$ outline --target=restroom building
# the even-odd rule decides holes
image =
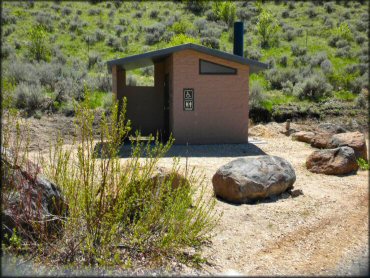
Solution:
[[[139,130],[143,136],[159,133],[162,139],[166,139],[171,132],[175,139],[175,144],[210,144],[233,143],[248,143],[248,123],[249,75],[267,68],[267,64],[243,57],[243,25],[235,22],[234,29],[234,54],[223,52],[203,46],[189,43],[114,60],[108,61],[108,70],[112,73],[113,87],[113,92],[117,100],[127,97],[127,118],[131,120],[133,130]],[[126,71],[149,66],[154,64],[154,86],[127,86],[126,81]]]

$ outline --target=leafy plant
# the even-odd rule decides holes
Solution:
[[[46,61],[49,59],[50,51],[47,45],[46,39],[47,35],[45,28],[41,25],[35,25],[29,30],[28,34],[30,41],[29,48],[30,58],[35,60],[39,62],[39,61],[43,60]]]
[[[343,39],[349,41],[347,42],[353,41],[353,36],[352,32],[349,27],[347,22],[342,22],[339,27],[338,27],[333,30],[333,34],[338,36]]]
[[[180,34],[175,36],[174,36],[169,43],[169,46],[174,46],[187,43],[200,44],[200,40],[192,37],[190,37],[184,34]]]
[[[190,30],[192,28],[192,24],[189,22],[184,20],[180,20],[180,21],[174,23],[171,28],[176,34],[185,34],[187,30]]]
[[[357,161],[358,164],[360,169],[362,170],[366,170],[366,171],[370,170],[369,162],[362,158],[358,158]]]
[[[64,146],[61,138],[51,146],[48,157],[41,157],[42,172],[60,188],[68,205],[68,214],[61,218],[62,227],[52,232],[52,237],[45,236],[40,232],[36,234],[30,234],[20,242],[15,233],[12,242],[16,245],[32,246],[30,251],[46,259],[51,259],[55,262],[63,263],[97,265],[115,265],[125,261],[130,265],[129,261],[137,257],[145,256],[154,261],[167,256],[180,258],[184,247],[199,247],[210,238],[211,232],[219,220],[214,211],[215,198],[205,196],[206,188],[199,173],[192,170],[185,171],[185,178],[174,184],[174,179],[178,177],[179,165],[176,158],[167,178],[161,179],[155,177],[158,160],[168,151],[173,142],[172,136],[165,145],[152,137],[148,143],[139,142],[140,134],[136,133],[131,145],[131,154],[124,162],[120,161],[120,152],[122,143],[129,134],[131,128],[130,122],[125,118],[126,104],[125,99],[120,106],[115,102],[108,118],[103,114],[101,120],[98,124],[100,139],[97,143],[93,136],[95,112],[90,109],[91,103],[90,96],[87,92],[83,102],[75,103],[76,116],[75,121],[77,138],[71,147]],[[11,147],[14,141],[5,136],[5,147]],[[40,221],[30,221],[31,228],[40,225]],[[5,126],[5,132],[10,128]],[[201,185],[195,188],[194,184]]]
[[[309,78],[308,78],[301,82],[297,83],[294,87],[293,92],[295,96],[302,100],[304,99],[308,99],[316,102],[331,95],[332,91],[332,85],[328,84],[326,80],[323,76],[319,75],[314,75]]]
[[[257,26],[256,26],[259,37],[260,35],[261,41],[261,46],[264,48],[269,48],[267,47],[273,46],[277,44],[278,40],[277,34],[280,28],[276,19],[267,9],[262,9],[261,13],[259,14],[258,19]]]
[[[234,3],[226,1],[215,1],[212,6],[212,10],[216,18],[221,20],[223,21],[230,26],[234,23],[236,16],[236,7]]]

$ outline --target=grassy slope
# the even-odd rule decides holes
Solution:
[[[1,38],[5,42],[14,46],[14,39],[21,43],[22,47],[16,51],[17,56],[23,56],[26,50],[28,29],[35,23],[34,13],[41,11],[57,17],[53,22],[54,31],[48,37],[54,36],[54,42],[50,42],[51,47],[60,44],[63,54],[69,57],[76,57],[84,61],[88,61],[88,53],[96,52],[100,54],[103,61],[127,56],[165,47],[169,44],[163,40],[151,46],[145,45],[145,33],[144,28],[158,22],[166,22],[172,15],[184,21],[194,22],[199,17],[205,18],[204,14],[196,15],[186,9],[184,4],[177,2],[124,2],[119,8],[115,8],[113,3],[108,4],[104,2],[93,5],[87,2],[75,2],[63,2],[59,4],[61,10],[57,11],[51,8],[54,2],[36,2],[33,7],[25,7],[27,5],[8,2],[3,2],[3,8],[9,9],[10,14],[17,16],[16,28],[9,36]],[[325,51],[333,65],[335,74],[345,74],[343,70],[346,65],[359,63],[358,58],[353,57],[349,58],[335,57],[336,49],[329,46],[328,41],[330,29],[323,27],[322,17],[326,15],[333,21],[334,27],[344,19],[339,17],[349,10],[351,17],[346,21],[350,26],[354,26],[357,19],[367,11],[368,3],[354,7],[354,3],[350,3],[347,7],[333,3],[336,11],[328,15],[323,6],[314,5],[317,16],[313,18],[308,18],[307,11],[313,5],[308,2],[296,3],[295,9],[289,12],[295,14],[294,18],[282,18],[281,14],[284,10],[288,10],[288,5],[282,3],[276,4],[272,1],[267,1],[262,5],[271,11],[278,20],[296,28],[303,27],[308,33],[307,41],[308,55],[313,55],[318,52]],[[262,53],[261,61],[266,61],[271,58],[275,59],[277,68],[281,67],[277,62],[282,55],[288,56],[288,67],[292,67],[293,59],[290,48],[293,42],[301,46],[306,46],[306,36],[296,36],[292,42],[284,41],[283,34],[279,34],[280,40],[280,46],[262,50],[259,46],[260,40],[254,31],[253,16],[251,20],[246,22],[247,32],[246,37],[251,38],[252,44],[246,47],[257,49]],[[125,19],[129,21],[126,31],[122,33],[121,38],[125,35],[129,35],[129,42],[122,53],[105,44],[109,36],[116,36],[114,27],[120,24],[120,19]],[[106,39],[89,47],[83,40],[83,35],[92,34],[98,29],[102,29],[106,34]],[[68,30],[68,23],[63,27],[60,23],[69,19],[71,21],[77,15],[77,11],[82,12],[78,16],[81,21],[88,24],[82,28],[82,32],[72,32]],[[232,53],[232,41],[229,35],[230,29],[222,32],[220,39],[220,49]],[[270,95],[272,101],[269,105],[293,101],[292,97],[283,95],[280,91],[271,91]],[[251,76],[251,84],[257,81],[262,84],[265,90],[269,91],[269,85],[265,78],[263,73]],[[349,92],[333,94],[338,98],[351,100],[355,97]],[[353,41],[350,48],[352,53],[359,51],[361,47]],[[153,9],[160,11],[157,19],[151,19],[149,15]],[[69,16],[62,15],[61,11],[67,6],[73,11]],[[101,9],[102,13],[98,15],[89,15],[89,9]],[[139,76],[138,79],[145,83],[150,82],[150,77]],[[235,2],[238,10],[242,8],[242,2]],[[135,14],[139,11],[143,13],[141,18],[136,18]],[[141,70],[135,70],[133,74],[140,76]],[[89,71],[94,75],[96,70],[94,68]],[[99,28],[99,22],[103,22],[103,28]],[[114,16],[109,15],[109,11],[114,11]],[[319,72],[319,68],[314,69]]]

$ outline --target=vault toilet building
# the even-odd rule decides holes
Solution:
[[[249,74],[267,68],[266,64],[243,57],[243,22],[235,22],[234,27],[234,55],[224,52],[193,44],[185,44],[119,59],[108,61],[108,70],[112,73],[113,83],[113,92],[117,99],[127,98],[127,118],[131,120],[133,130],[139,130],[142,135],[156,134],[157,130],[165,139],[171,132],[177,144],[189,143],[194,144],[241,143],[248,142],[248,122]],[[126,81],[126,70],[149,66],[154,64],[154,87],[134,86],[127,86]]]

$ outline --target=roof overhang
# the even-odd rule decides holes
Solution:
[[[126,70],[131,70],[148,66],[152,65],[157,62],[161,61],[168,57],[173,53],[187,49],[198,51],[209,55],[218,57],[223,59],[250,66],[250,73],[255,73],[268,68],[268,65],[264,63],[246,58],[228,53],[213,49],[203,46],[189,43],[153,51],[141,54],[130,56],[123,58],[107,61],[108,71],[111,72],[112,70],[112,66],[117,65]]]

